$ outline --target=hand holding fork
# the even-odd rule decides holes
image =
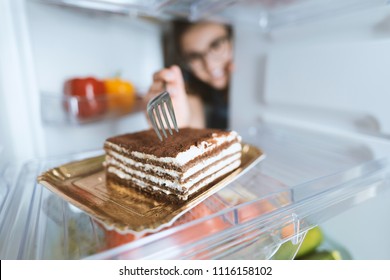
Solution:
[[[188,98],[185,89],[183,77],[179,67],[173,65],[172,67],[164,69],[156,73],[153,77],[153,83],[149,90],[146,99],[150,100],[147,107],[147,113],[152,125],[155,130],[157,135],[161,141],[163,140],[162,135],[167,138],[166,130],[168,130],[172,136],[172,126],[177,132],[179,127],[189,126],[190,112]],[[168,120],[168,115],[171,119],[171,124]],[[170,95],[172,98],[172,102],[170,97]]]

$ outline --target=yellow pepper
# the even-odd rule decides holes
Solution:
[[[133,84],[128,81],[118,78],[104,79],[105,89],[109,99],[109,105],[110,109],[117,110],[121,111],[123,113],[130,112],[135,102],[136,95],[135,94],[135,88]]]

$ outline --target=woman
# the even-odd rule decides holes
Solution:
[[[228,126],[228,90],[233,56],[231,40],[231,29],[227,26],[219,23],[211,22],[204,22],[190,23],[177,21],[173,23],[172,38],[168,38],[167,42],[173,42],[173,47],[167,49],[173,54],[173,63],[181,65],[180,69],[177,65],[175,65],[165,68],[154,74],[153,81],[146,98],[149,99],[163,91],[164,87],[170,93],[179,127],[185,127],[187,126],[200,128],[205,127],[226,129]]]

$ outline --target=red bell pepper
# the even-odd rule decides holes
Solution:
[[[99,80],[92,77],[86,77],[84,78],[74,78],[66,81],[64,85],[64,93],[66,97],[65,107],[67,111],[74,115],[80,119],[85,119],[95,117],[104,114],[107,110],[108,106],[107,101],[104,82]]]

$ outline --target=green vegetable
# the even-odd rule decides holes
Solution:
[[[306,255],[301,258],[298,259],[301,260],[341,260],[341,254],[337,250],[329,251],[323,250],[325,251],[318,251],[313,252],[310,254]]]
[[[323,234],[320,228],[316,227],[311,229],[307,232],[305,237],[295,257],[296,258],[300,258],[314,251],[323,241]]]

